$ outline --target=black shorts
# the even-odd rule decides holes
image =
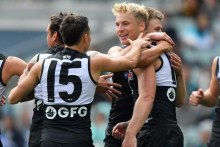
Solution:
[[[41,133],[42,128],[42,124],[36,125],[37,124],[32,124],[30,130],[29,141],[28,145],[30,146],[28,147],[40,147]]]
[[[165,125],[154,127],[150,127],[145,125],[139,133],[138,137],[137,138],[138,143],[138,147],[183,147],[184,145],[184,139],[183,134],[179,126],[174,124],[175,125]]]
[[[86,142],[71,143],[58,143],[50,141],[44,141],[42,142],[40,147],[94,147],[94,145],[86,143]]]
[[[121,147],[122,143],[122,141],[114,138],[115,137],[108,135],[110,136],[107,136],[104,140],[104,147]]]

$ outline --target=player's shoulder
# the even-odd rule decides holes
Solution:
[[[114,46],[110,48],[108,52],[108,54],[111,54],[122,50],[124,48],[120,46]]]

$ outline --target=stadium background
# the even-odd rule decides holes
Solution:
[[[51,15],[61,12],[76,12],[85,15],[89,18],[89,24],[91,28],[92,38],[91,49],[97,50],[104,53],[112,46],[120,44],[115,34],[114,17],[111,12],[111,8],[115,2],[123,2],[125,1],[103,0],[13,0],[0,0],[0,52],[6,55],[10,55],[17,56],[27,61],[35,54],[47,48],[46,41],[46,35],[45,30]],[[220,55],[220,10],[219,12],[220,0],[134,0],[126,2],[133,2],[156,8],[165,13],[164,27],[164,31],[168,33],[174,40],[176,44],[175,52],[179,54],[182,58],[188,94],[199,87],[204,89],[208,87],[210,79],[211,64],[213,57]],[[32,115],[33,101],[21,104],[13,105],[8,104],[1,108],[1,119],[0,123],[2,131],[2,141],[5,147],[27,147],[27,142]],[[188,95],[186,103],[183,107],[177,109],[177,115],[178,121],[184,133],[185,141],[185,147],[204,147],[211,130],[211,125],[214,115],[214,108],[208,108],[201,106],[193,107],[188,104]],[[103,147],[102,141],[108,118],[109,111],[111,103],[100,95],[95,95],[95,100],[93,105],[92,120],[93,139],[96,147]],[[13,78],[8,85],[15,86],[17,78]],[[10,86],[5,94],[8,95],[8,90],[12,87]]]

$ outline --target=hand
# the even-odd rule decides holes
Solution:
[[[173,46],[168,42],[164,40],[159,40],[161,41],[157,41],[157,45],[162,47],[164,50],[164,52],[169,52],[173,51]]]
[[[112,136],[117,139],[119,140],[123,140],[125,136],[125,134],[128,124],[127,122],[122,122],[120,123],[119,123],[115,126],[114,127],[112,131]]]
[[[136,136],[130,137],[125,136],[125,139],[123,140],[122,147],[137,147],[137,141]]]
[[[23,74],[25,75],[29,74],[28,73],[31,69],[35,63],[28,63],[27,67],[24,69]]]
[[[3,94],[2,97],[0,101],[0,106],[2,106],[6,104],[6,98]]]
[[[152,32],[154,33],[149,33],[145,36],[151,39],[152,40],[161,41],[159,40],[164,40],[168,42],[173,46],[175,46],[175,44],[171,37],[169,36],[164,32]]]
[[[116,87],[120,88],[122,86],[119,84],[110,82],[109,79],[112,78],[113,74],[113,73],[110,74],[100,76],[98,82],[96,90],[96,92],[103,94],[105,96],[110,100],[115,99],[113,98],[118,98],[117,94],[118,96],[119,94],[120,96],[121,92],[113,88]]]
[[[32,70],[30,69],[36,64],[34,63],[28,63],[27,67],[28,65],[28,71]]]
[[[173,66],[175,70],[177,74],[177,75],[182,76],[183,74],[183,70],[181,58],[176,54],[174,53],[170,53],[171,60],[172,66],[172,68]]]
[[[133,46],[141,46],[141,49],[145,48],[149,48],[147,47],[152,46],[151,43],[150,38],[144,37],[143,38],[143,33],[140,33],[139,37],[135,40],[133,41],[130,39],[128,39],[129,43]]]
[[[189,102],[191,105],[196,106],[199,104],[200,104],[204,97],[204,93],[202,89],[197,90],[199,91],[193,91],[190,96],[189,101]]]

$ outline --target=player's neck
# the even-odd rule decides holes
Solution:
[[[86,52],[84,51],[84,47],[79,44],[77,45],[70,46],[66,45],[65,44],[65,48],[69,48],[73,50],[76,50],[82,53]]]

